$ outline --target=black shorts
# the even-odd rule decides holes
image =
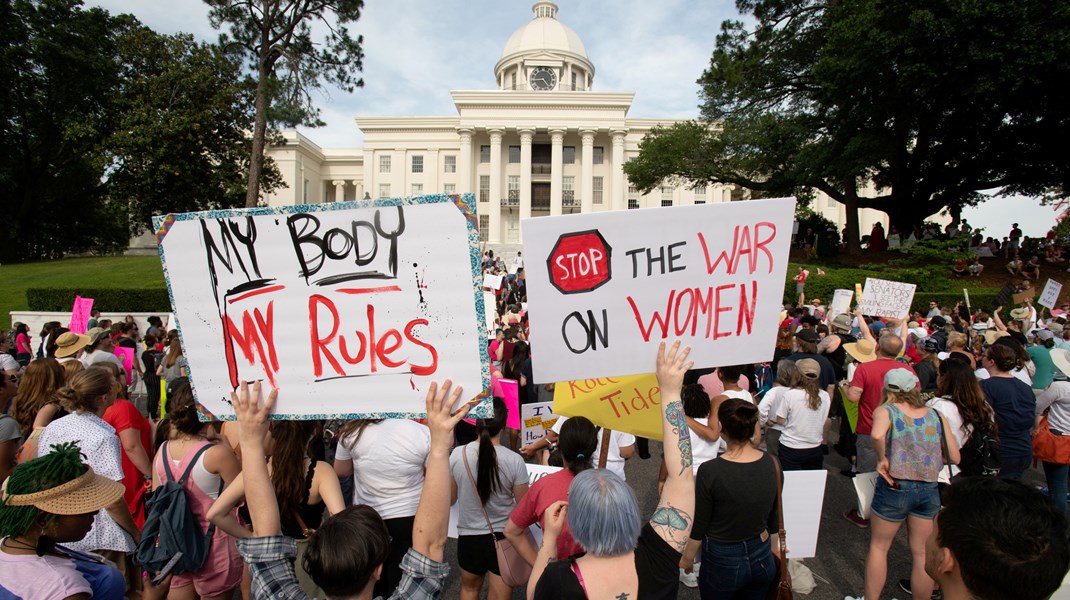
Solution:
[[[492,537],[490,533],[479,535],[458,535],[458,563],[461,569],[469,573],[482,576],[488,571],[495,575],[500,576],[494,539],[504,539],[504,535],[499,532]]]

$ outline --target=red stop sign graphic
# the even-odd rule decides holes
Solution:
[[[611,248],[597,229],[562,235],[553,247],[547,261],[548,271],[551,284],[563,294],[569,294],[589,292],[608,282],[611,278]]]

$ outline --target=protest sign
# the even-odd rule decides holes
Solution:
[[[584,416],[595,424],[607,429],[625,432],[652,439],[662,439],[660,393],[655,374],[568,381],[557,383],[555,387],[553,409],[554,414],[564,416]]]
[[[133,363],[135,356],[135,348],[117,347],[114,348],[114,354],[122,361],[126,376],[128,385],[132,382],[132,377]]]
[[[912,284],[867,277],[859,305],[864,315],[878,317],[902,319],[908,315],[915,291],[916,285]]]
[[[827,317],[830,322],[838,314],[850,313],[850,306],[853,294],[852,290],[844,289],[836,289],[829,307],[829,311]]]
[[[448,378],[465,389],[461,401],[489,397],[489,370],[474,195],[466,194],[220,211],[173,215],[153,219],[158,244],[196,399],[206,413],[225,419],[234,417],[229,395],[242,380],[260,380],[281,390],[276,411],[278,418],[408,418],[424,416],[424,398],[431,382]],[[475,408],[475,416],[488,414],[489,401]]]
[[[1034,287],[1030,287],[1026,289],[1015,293],[1014,293],[1012,297],[1014,303],[1019,304],[1030,301],[1035,297],[1036,293]]]
[[[540,325],[532,329],[533,375],[537,383],[649,373],[653,368],[659,342],[679,339],[692,349],[690,357],[698,367],[766,361],[772,358],[783,294],[795,200],[789,198],[524,219],[522,223],[531,321]]]
[[[73,303],[71,316],[69,324],[70,331],[77,334],[86,334],[88,323],[91,317],[91,313],[94,300],[91,298],[84,298],[76,295]]]
[[[1059,296],[1060,296],[1062,284],[1056,281],[1049,279],[1037,303],[1052,310],[1057,305]]]
[[[812,471],[784,471],[783,489],[784,523],[786,534],[789,541],[789,558],[794,559],[810,558],[816,556],[819,527],[822,520],[821,516],[828,471],[823,469]]]
[[[521,447],[543,438],[546,431],[552,429],[559,416],[553,413],[553,402],[541,402],[537,403],[525,404],[521,406]]]
[[[497,318],[495,298],[494,293],[483,293],[485,318],[487,330],[487,338],[492,340],[495,336]]]
[[[483,282],[483,287],[492,289],[497,290],[501,288],[503,277],[502,275],[495,275],[488,273],[484,275]]]
[[[516,380],[508,379],[498,379],[502,393],[502,397],[508,411],[506,427],[510,429],[521,430],[521,424],[518,383]]]

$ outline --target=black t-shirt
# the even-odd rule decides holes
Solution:
[[[846,370],[845,366],[847,354],[844,346],[849,343],[854,343],[859,340],[847,334],[833,333],[833,335],[839,338],[839,343],[836,349],[825,354],[829,361],[832,365],[835,372],[837,381],[843,381],[846,377]]]
[[[642,529],[634,554],[636,571],[638,578],[638,600],[663,600],[675,599],[678,593],[680,553],[669,546],[647,522]],[[587,596],[572,569],[572,564],[581,554],[565,560],[556,561],[547,566],[536,585],[533,597],[537,600],[584,600]]]
[[[117,341],[117,346],[125,348],[137,349],[137,342],[133,339],[126,337],[122,337]]]
[[[696,480],[696,512],[691,536],[691,540],[702,540],[707,537],[719,543],[736,543],[760,536],[763,531],[771,533],[777,532],[779,528],[777,509],[777,485],[776,466],[771,457],[766,453],[758,460],[747,463],[734,462],[719,458],[708,461],[700,466]]]
[[[935,392],[937,388],[937,367],[927,360],[921,360],[913,366],[915,372],[918,377],[921,388],[921,392]]]

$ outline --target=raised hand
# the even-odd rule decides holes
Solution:
[[[678,339],[667,352],[663,341],[659,346],[656,362],[656,374],[662,398],[667,394],[674,394],[679,395],[682,389],[683,378],[687,371],[694,365],[694,361],[685,361],[690,351],[690,346],[680,350],[681,343]]]
[[[427,417],[426,421],[431,433],[432,448],[439,447],[448,453],[452,447],[454,428],[468,413],[474,403],[465,404],[455,413],[451,414],[452,408],[460,398],[464,389],[459,386],[453,388],[451,394],[452,380],[446,379],[440,387],[436,382],[432,382],[425,398]]]
[[[239,425],[240,436],[243,441],[257,439],[262,444],[268,429],[268,424],[276,403],[278,392],[278,388],[273,388],[261,405],[262,385],[260,381],[255,382],[250,390],[249,383],[242,381],[238,393],[231,392],[231,399]]]

